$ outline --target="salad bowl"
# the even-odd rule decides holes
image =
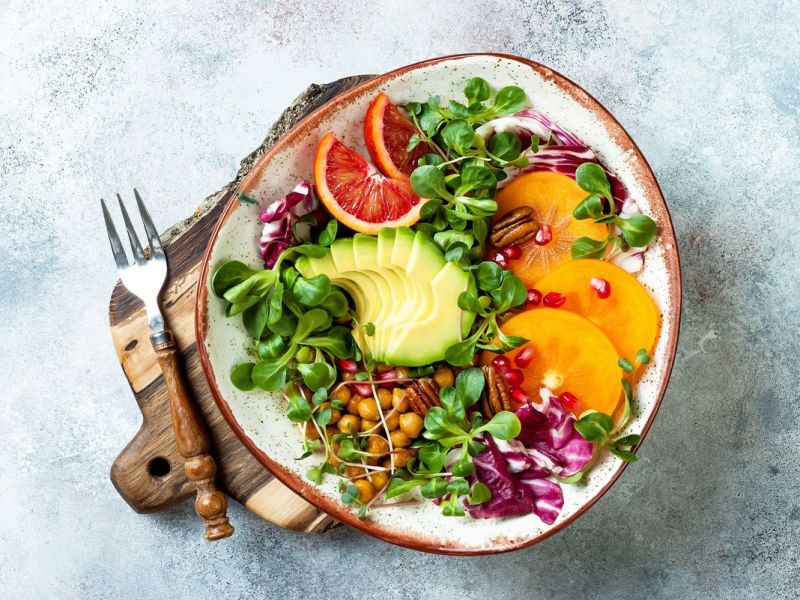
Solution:
[[[262,226],[257,213],[313,173],[315,149],[328,131],[354,150],[366,154],[362,137],[364,115],[375,95],[384,91],[397,105],[435,96],[458,98],[466,80],[478,76],[498,87],[513,85],[524,90],[531,106],[565,129],[581,137],[641,208],[658,223],[658,236],[649,248],[638,281],[649,291],[661,316],[660,331],[646,370],[638,384],[631,430],[644,437],[655,417],[668,384],[677,345],[680,318],[681,284],[678,251],[667,206],[654,176],[642,153],[616,119],[582,88],[553,70],[523,58],[496,54],[473,54],[442,57],[410,65],[374,78],[338,96],[300,122],[261,157],[247,177],[241,183],[238,192],[260,204],[257,208],[234,197],[225,209],[212,236],[202,266],[196,305],[196,331],[201,362],[218,406],[231,428],[258,460],[293,491],[342,522],[391,543],[419,550],[451,554],[482,554],[502,552],[529,546],[549,537],[588,510],[618,479],[628,464],[608,452],[602,454],[582,486],[564,486],[563,508],[552,523],[547,524],[533,514],[493,519],[445,518],[434,503],[401,503],[371,511],[366,518],[342,502],[336,483],[328,479],[317,485],[307,479],[296,427],[285,417],[286,403],[281,394],[264,391],[246,392],[231,384],[230,371],[247,357],[248,334],[240,320],[225,318],[226,303],[214,294],[211,283],[214,270],[228,261],[238,260],[254,269],[260,268],[259,241]]]

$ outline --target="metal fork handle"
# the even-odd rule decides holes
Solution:
[[[227,498],[216,486],[214,482],[217,466],[213,457],[209,455],[209,438],[188,388],[179,361],[179,355],[171,333],[167,330],[151,336],[151,341],[159,362],[169,394],[173,423],[178,449],[185,460],[184,467],[186,475],[195,485],[197,492],[195,507],[197,514],[203,518],[205,527],[204,537],[209,540],[218,540],[230,536],[234,530],[227,517]]]

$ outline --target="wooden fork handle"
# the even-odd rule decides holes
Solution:
[[[218,490],[214,482],[217,466],[213,457],[209,455],[209,438],[188,388],[179,361],[179,355],[173,338],[169,330],[151,338],[169,394],[173,424],[179,452],[185,458],[184,467],[186,475],[194,484],[197,490],[195,505],[196,512],[203,518],[205,527],[204,537],[209,540],[223,539],[231,535],[234,530],[226,515],[228,503],[226,496]]]

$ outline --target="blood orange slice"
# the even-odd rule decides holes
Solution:
[[[428,152],[427,146],[422,142],[410,151],[406,150],[411,136],[418,132],[411,119],[394,104],[385,93],[380,93],[371,103],[364,120],[364,138],[370,157],[380,171],[391,178],[408,177],[416,167],[419,159]]]
[[[346,226],[361,233],[376,234],[384,227],[410,226],[418,221],[422,200],[414,194],[408,179],[392,179],[381,174],[359,154],[344,144],[330,132],[324,136],[317,149],[314,162],[314,181],[318,197],[333,216]]]

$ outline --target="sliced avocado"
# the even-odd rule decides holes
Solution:
[[[414,232],[407,230],[411,235],[398,236],[398,240],[396,244],[395,255],[399,263],[402,256],[403,267],[419,290],[418,308],[415,320],[421,320],[428,317],[434,302],[433,292],[429,283],[439,273],[446,263],[438,247],[427,235],[421,232]]]
[[[403,284],[395,274],[380,267],[378,260],[378,241],[376,237],[360,234],[356,234],[353,239],[353,253],[356,265],[360,272],[370,277],[379,290],[379,295],[375,301],[379,301],[384,309],[378,321],[373,321],[375,332],[370,340],[373,356],[381,356],[383,333],[386,326],[397,322],[397,308],[402,305],[402,288]]]
[[[374,302],[372,299],[381,297],[381,293],[376,282],[365,273],[360,272],[354,255],[353,238],[346,238],[335,241],[330,247],[332,260],[338,273],[337,278],[348,279],[361,289],[365,303],[364,310],[360,312],[360,316],[368,322],[384,321],[386,308],[383,303]]]
[[[407,289],[407,298],[408,310],[405,317],[408,320],[416,320],[424,309],[424,300],[425,294],[419,282],[414,280],[407,271],[407,265],[408,255],[414,239],[415,233],[407,227],[393,229],[386,229],[381,231],[392,232],[391,235],[385,234],[387,238],[392,237],[392,249],[387,248],[389,264],[397,271],[403,274],[410,284],[410,288]]]
[[[396,310],[396,317],[386,324],[393,323],[401,324],[416,320],[421,307],[420,303],[421,293],[418,285],[411,280],[406,272],[403,264],[398,265],[392,262],[393,255],[397,238],[398,229],[384,228],[378,233],[378,263],[381,268],[389,270],[401,281],[401,286],[397,290],[399,294],[399,303]],[[384,336],[380,348],[381,354],[385,352],[388,341]]]
[[[378,361],[400,366],[419,366],[442,360],[448,347],[461,340],[472,324],[475,315],[458,309],[458,297],[461,292],[474,288],[473,278],[456,264],[447,262],[438,246],[425,234],[404,228],[382,230],[377,237],[358,235],[351,239],[340,239],[332,244],[329,254],[323,257],[297,260],[298,270],[305,275],[324,273],[335,283],[350,293],[356,305],[356,313],[362,324],[372,322],[375,326],[375,336],[363,336],[354,331],[354,337],[364,353]]]
[[[448,347],[463,339],[465,321],[457,304],[458,295],[469,288],[471,276],[465,272],[455,263],[446,263],[430,284],[434,299],[426,318],[397,329],[387,329],[386,334],[392,338],[392,343],[386,354],[387,360],[392,364],[407,366],[419,366],[442,360]],[[428,340],[436,340],[435,344],[428,343]]]

